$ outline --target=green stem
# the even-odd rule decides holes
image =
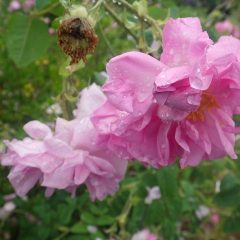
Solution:
[[[103,30],[100,24],[99,23],[99,28],[102,39],[108,48],[111,53],[112,57],[113,56],[115,55],[110,42],[109,41],[106,36],[106,34],[104,34]]]
[[[63,90],[60,96],[60,104],[62,108],[63,112],[63,117],[68,120],[74,119],[73,118],[72,109],[70,101],[69,101],[67,96],[69,91],[68,86],[69,82],[71,82],[72,75],[68,77],[63,79]]]
[[[132,36],[137,43],[138,41],[138,39],[136,35],[128,28],[126,26],[117,15],[114,11],[107,3],[104,2],[102,3],[105,9],[109,14],[118,24],[124,28],[126,32]]]
[[[125,225],[127,221],[127,217],[130,212],[131,209],[133,205],[132,196],[131,192],[126,202],[122,212],[121,215],[118,216],[118,219],[119,225],[121,229],[121,231],[124,231]]]
[[[38,17],[50,12],[50,11],[55,8],[60,4],[57,2],[55,3],[54,3],[48,7],[40,11],[36,11],[30,12],[30,16],[34,17]]]
[[[101,6],[101,5],[104,1],[105,0],[101,0],[97,1],[97,3],[88,11],[91,12],[95,10]]]
[[[151,17],[148,15],[142,15],[140,16],[137,11],[131,4],[124,0],[117,0],[122,3],[122,5],[126,7],[128,10],[134,14],[140,19],[146,22],[147,25],[151,26],[155,24],[156,20],[155,20]]]
[[[145,39],[144,26],[144,21],[145,20],[141,19],[141,35],[139,39],[139,49],[144,52],[147,52],[147,48]]]
[[[163,38],[162,37],[162,31],[161,27],[165,24],[165,21],[158,21],[154,19],[148,15],[147,14],[141,15],[139,15],[138,11],[129,3],[125,0],[119,0],[117,1],[123,4],[117,6],[122,6],[129,10],[131,12],[139,18],[141,22],[142,22],[150,27],[154,28],[156,33],[157,33],[159,39]]]

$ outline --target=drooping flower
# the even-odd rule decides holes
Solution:
[[[31,138],[26,138],[21,141],[15,140],[5,143],[8,147],[7,153],[2,155],[2,164],[12,166],[9,176],[9,179],[18,195],[23,196],[38,182],[43,186],[47,187],[47,195],[51,195],[54,189],[65,189],[68,191],[74,192],[77,187],[82,184],[86,184],[91,196],[93,200],[98,199],[102,200],[106,195],[114,193],[117,190],[119,181],[123,178],[126,168],[127,162],[122,160],[114,153],[107,149],[108,136],[99,136],[96,132],[89,118],[89,114],[98,107],[96,104],[91,106],[90,101],[92,96],[101,98],[101,91],[95,84],[88,89],[85,89],[82,93],[79,105],[83,108],[77,110],[77,118],[71,121],[67,121],[59,118],[57,119],[54,133],[45,125],[37,121],[33,121],[25,125],[24,129]],[[99,100],[98,104],[103,103]]]
[[[88,14],[85,8],[81,6],[77,6],[73,5],[73,9],[70,12],[70,16],[68,16],[62,21],[60,26],[58,30],[58,42],[64,53],[71,57],[70,65],[77,64],[82,59],[85,63],[87,59],[87,55],[93,53],[95,49],[98,42],[98,38],[94,30],[94,26],[93,22],[91,18]]]
[[[45,144],[45,140],[47,140],[52,135],[51,131],[49,127],[37,121],[32,121],[24,126],[24,129],[29,136],[21,141],[19,140],[6,141],[5,143],[8,148],[7,152],[1,156],[1,164],[7,166],[12,166],[10,173],[8,177],[16,192],[20,196],[25,196],[28,191],[38,182],[42,179],[44,173],[50,172],[54,170],[57,166],[61,164],[62,160],[61,159],[57,159],[53,156],[49,155],[47,147]]]

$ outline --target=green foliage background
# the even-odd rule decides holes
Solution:
[[[49,199],[45,198],[43,190],[39,188],[32,190],[27,199],[14,198],[16,208],[8,218],[0,220],[0,239],[34,240],[61,239],[71,240],[108,239],[112,237],[123,240],[128,239],[136,232],[144,228],[148,228],[162,239],[170,240],[179,239],[240,239],[240,159],[234,161],[227,158],[216,161],[203,162],[199,167],[180,170],[177,166],[173,166],[159,170],[149,169],[134,163],[130,164],[127,176],[123,181],[117,193],[101,202],[91,202],[87,193],[83,187],[79,189],[75,198],[64,192],[58,191]],[[46,109],[58,100],[62,89],[62,83],[66,58],[57,45],[57,35],[48,35],[48,27],[56,28],[58,24],[56,19],[64,14],[64,10],[56,0],[36,0],[36,5],[30,12],[18,11],[10,14],[7,10],[10,1],[5,0],[1,3],[0,48],[0,148],[3,147],[2,139],[20,138],[24,136],[22,125],[31,120],[36,119],[46,122],[52,122],[57,116],[46,113]],[[118,26],[110,15],[102,9],[97,17],[96,31],[100,41],[94,55],[89,57],[87,64],[81,66],[74,76],[75,89],[79,90],[93,82],[100,84],[104,82],[101,72],[105,70],[106,62],[113,56],[137,48],[137,43],[129,37],[123,27]],[[155,1],[148,1],[148,13],[152,18],[164,20],[169,14],[172,18],[191,16],[198,16],[212,38],[216,40],[218,36],[213,27],[214,23],[227,17],[239,26],[240,16],[236,13],[240,10],[238,1],[202,0],[171,0]],[[4,205],[4,195],[14,192],[7,180],[8,169],[0,168],[0,207]],[[131,24],[133,31],[138,32],[139,25],[133,14],[123,11],[116,5],[118,1],[107,1],[122,19],[127,19],[126,24]],[[146,187],[160,186],[162,197],[148,206],[143,202],[147,194]],[[210,210],[210,214],[201,220],[197,218],[195,213],[200,205],[206,205]],[[153,36],[150,28],[144,32],[148,47],[152,44]],[[211,222],[211,213],[220,215],[220,222],[216,225]],[[217,181],[221,181],[220,193],[215,191],[215,185]],[[92,1],[74,1],[89,7]],[[98,230],[94,233],[89,233],[89,226],[96,226]],[[47,17],[51,20],[47,25],[43,21],[43,17]],[[238,156],[240,147],[238,141],[237,146]],[[140,5],[145,1],[139,1]],[[161,52],[159,48],[157,55]]]

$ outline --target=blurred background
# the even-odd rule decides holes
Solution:
[[[53,239],[80,240],[131,239],[139,230],[148,229],[160,239],[169,240],[218,240],[225,239],[236,240],[240,238],[240,159],[234,161],[228,158],[215,161],[203,162],[200,166],[181,170],[176,165],[160,170],[148,169],[136,163],[130,164],[127,175],[117,193],[101,202],[91,202],[85,188],[80,188],[75,198],[64,192],[58,191],[49,199],[44,197],[44,189],[36,188],[24,199],[17,197],[7,179],[8,169],[0,167],[0,240],[42,240]],[[0,6],[0,152],[4,148],[3,139],[24,138],[22,126],[28,121],[37,119],[51,125],[57,116],[65,117],[62,102],[63,79],[67,77],[66,68],[70,61],[58,46],[57,31],[59,20],[64,14],[64,9],[58,0],[1,0]],[[124,1],[113,0],[103,1],[92,1],[71,1],[90,9],[95,6],[95,30],[99,40],[95,53],[88,57],[86,65],[82,62],[77,65],[78,70],[74,73],[69,91],[69,104],[73,110],[79,90],[94,82],[100,85],[106,81],[105,65],[111,57],[127,51],[136,49],[147,52],[158,59],[161,52],[161,28],[169,17],[173,18],[195,16],[200,17],[203,27],[215,42],[223,33],[240,38],[240,1],[200,0]],[[152,20],[158,22],[159,30],[150,25]],[[240,141],[237,135],[237,150],[238,156],[240,151]]]

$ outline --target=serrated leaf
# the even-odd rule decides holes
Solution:
[[[49,47],[50,43],[50,38],[48,32],[48,28],[46,24],[39,20],[34,18],[29,17],[21,13],[16,13],[12,15],[8,24],[8,28],[6,36],[6,43],[9,55],[9,57],[18,65],[16,66],[22,67],[26,66],[43,55]]]

